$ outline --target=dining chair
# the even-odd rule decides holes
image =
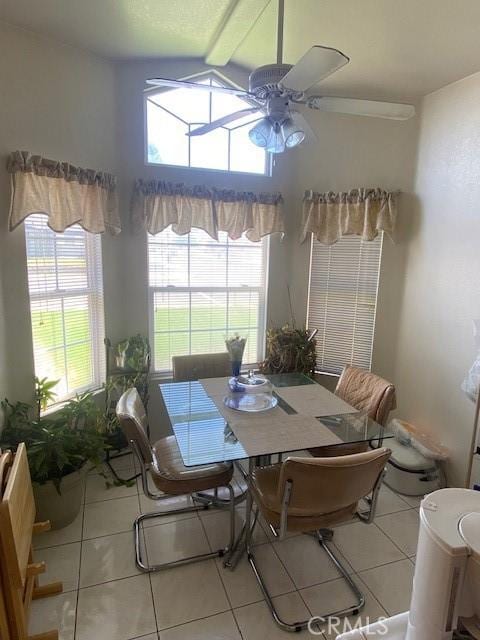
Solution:
[[[233,548],[235,539],[235,496],[232,484],[233,466],[230,462],[186,467],[183,463],[180,451],[174,435],[161,438],[152,447],[147,436],[147,418],[144,406],[136,388],[130,388],[120,397],[116,409],[116,414],[123,432],[140,466],[143,492],[151,500],[162,500],[175,496],[192,495],[193,501],[198,501],[195,494],[226,487],[229,495],[230,525],[230,535],[227,547],[208,553],[192,556],[175,561],[154,565],[147,564],[143,558],[140,540],[141,525],[144,521],[172,514],[195,512],[208,508],[214,501],[199,500],[201,506],[193,506],[174,510],[158,511],[142,514],[134,520],[135,554],[136,563],[139,569],[146,572],[157,571],[174,566],[204,559],[223,556]],[[158,492],[151,492],[148,480],[150,476]]]
[[[386,425],[390,411],[396,408],[396,397],[395,386],[386,380],[375,374],[363,369],[349,365],[344,367],[339,379],[334,394],[356,409],[366,414],[373,420],[382,426]],[[342,455],[358,453],[367,451],[369,447],[368,441],[356,443],[347,443],[330,447],[321,447],[309,449],[310,454],[317,457],[338,456],[340,451]]]
[[[255,468],[249,480],[250,496],[247,505],[247,515],[246,544],[248,559],[273,617],[277,624],[286,631],[299,631],[308,626],[308,621],[288,623],[282,620],[276,609],[255,559],[251,545],[252,531],[250,524],[254,503],[276,538],[283,539],[287,532],[293,531],[313,534],[322,548],[339,571],[356,598],[356,602],[343,610],[322,614],[323,619],[336,616],[345,616],[358,613],[365,604],[365,597],[327,543],[334,537],[331,527],[356,518],[365,523],[372,523],[375,513],[378,493],[387,461],[392,453],[388,448],[378,448],[364,453],[326,458],[290,457],[280,464]],[[359,502],[368,495],[367,511],[359,511]]]
[[[231,375],[231,364],[228,352],[221,352],[219,353],[197,354],[172,357],[173,373],[173,380],[176,382],[185,382],[198,380],[204,378],[222,377]]]

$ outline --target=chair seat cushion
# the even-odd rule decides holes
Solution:
[[[233,465],[229,463],[222,463],[185,467],[175,436],[169,436],[159,440],[153,445],[154,461],[152,465],[151,474],[157,488],[166,493],[179,495],[206,490],[228,485],[233,475]]]
[[[277,491],[282,464],[277,464],[264,467],[258,467],[254,469],[252,476],[251,489],[254,499],[267,523],[278,529],[280,525],[280,516],[282,507]],[[357,510],[357,502],[331,513],[311,514],[307,516],[302,516],[289,513],[287,520],[287,530],[305,532],[314,531],[320,528],[329,527],[352,518]]]

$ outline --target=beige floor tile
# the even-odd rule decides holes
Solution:
[[[66,527],[57,530],[53,530],[35,535],[33,540],[35,549],[39,549],[81,541],[82,537],[83,509],[83,504],[80,512],[72,523]]]
[[[376,513],[377,516],[407,510],[412,507],[400,496],[394,492],[385,485],[383,485],[380,490],[378,498]]]
[[[116,473],[123,479],[128,479],[135,475],[139,470],[135,468],[137,464],[132,453],[128,453],[127,455],[111,460],[110,463]],[[89,475],[98,474],[100,470],[108,474],[112,473],[108,465],[105,463],[99,467],[92,466],[89,471]]]
[[[148,560],[150,565],[162,564],[166,562],[170,562],[196,555],[210,553],[210,548],[200,520],[196,518],[178,521],[144,529],[144,534]]]
[[[401,498],[405,501],[413,508],[419,508],[420,504],[424,497],[423,495],[419,496],[407,496],[401,495]]]
[[[126,455],[119,456],[110,461],[112,466],[122,477],[133,474],[135,471],[136,466],[138,466],[135,457],[130,450]],[[129,450],[125,450],[126,453]],[[117,455],[114,452],[113,455]]]
[[[365,571],[359,574],[362,580],[387,612],[390,615],[395,615],[403,612],[409,609],[414,571],[414,567],[410,560],[406,559],[401,561],[393,563]]]
[[[241,487],[234,477],[231,482],[234,492],[235,496],[237,497],[247,488],[242,480],[242,486]],[[230,496],[229,491],[227,487],[218,487],[218,497],[219,499],[228,501]],[[212,499],[214,498],[214,490],[209,490],[201,493],[204,494]]]
[[[333,581],[314,586],[307,589],[301,590],[301,596],[307,604],[312,615],[325,618],[330,614],[355,604],[355,596],[342,578]],[[357,614],[347,618],[333,615],[326,623],[321,626],[328,640],[335,640],[338,634],[348,631],[356,624],[364,626],[376,620],[380,617],[385,616],[385,612],[379,603],[357,577],[353,576],[364,594],[366,601],[365,607]]]
[[[77,594],[74,590],[70,592],[47,598],[36,600],[32,602],[30,612],[29,629],[29,633],[33,635],[52,630],[58,629],[59,633],[59,640],[73,640],[75,629],[75,616],[77,600]]]
[[[263,601],[233,610],[242,635],[243,640],[285,640],[290,637],[301,638],[312,638],[313,636],[306,630],[291,636],[285,631],[279,628],[273,619],[266,603]],[[274,598],[274,603],[280,615],[285,622],[292,623],[309,619],[310,613],[298,593],[296,592]]]
[[[79,577],[80,555],[80,542],[74,543],[43,549],[35,553],[35,561],[45,561],[46,565],[46,573],[39,575],[39,583],[42,585],[52,582],[61,581],[63,584],[63,592],[68,592],[78,589]]]
[[[347,559],[355,571],[359,571],[364,570],[399,560],[404,559],[404,555],[378,527],[374,524],[367,525],[360,522],[356,522],[335,529],[334,541],[336,546]]]
[[[407,511],[387,515],[376,518],[375,522],[386,535],[390,537],[399,548],[408,556],[414,555],[417,549],[419,522],[419,514],[414,508]]]
[[[140,486],[140,505],[141,513],[161,512],[166,514],[156,519],[146,520],[142,523],[144,527],[154,526],[165,523],[197,517],[196,512],[182,513],[175,513],[176,510],[195,506],[190,496],[175,496],[160,500],[151,500],[144,495]]]
[[[114,479],[108,475],[105,477],[99,474],[92,474],[87,477],[86,483],[85,502],[89,503],[125,497],[137,495],[138,492],[136,480],[132,486],[127,486],[123,485],[119,486],[114,486]]]
[[[177,567],[150,575],[153,593],[158,626],[160,630],[193,621],[199,618],[208,617],[229,610],[230,606],[228,601],[214,561],[214,559]]]
[[[160,640],[242,640],[232,613],[230,611],[221,614],[193,622],[170,629],[160,632]]]
[[[217,559],[217,565],[231,604],[233,608],[239,607],[262,600],[263,596],[250,564],[244,555],[233,571],[223,567],[222,559]],[[265,543],[256,549],[255,556],[256,562],[272,597],[294,591],[295,587],[271,545]]]
[[[81,589],[79,593],[76,636],[75,640],[92,640],[97,637],[103,640],[125,640],[156,632],[155,618],[148,575],[141,575],[92,587]]]
[[[133,535],[131,531],[84,541],[82,545],[82,554],[80,580],[80,587],[85,587],[132,576],[140,573],[135,564],[135,553]]]
[[[274,535],[269,526],[265,520],[262,515],[259,515],[258,521],[260,525],[264,531],[267,537],[270,542],[275,542],[279,538]],[[286,532],[285,539],[297,536],[302,534],[298,532]]]
[[[340,574],[330,559],[314,538],[306,535],[301,535],[273,543],[274,548],[298,588],[299,589],[337,578]],[[351,569],[345,559],[338,554],[345,565],[347,569]]]
[[[230,515],[228,510],[221,511],[212,509],[204,512],[200,512],[200,517],[202,521],[212,550],[223,548],[228,544],[230,533]],[[258,523],[254,530],[253,541],[254,544],[262,544],[269,541],[262,527]],[[236,509],[235,526],[236,530],[235,535],[239,534],[245,521],[245,509],[241,507]]]
[[[83,532],[84,539],[106,536],[112,534],[131,530],[135,519],[139,513],[139,506],[138,495],[128,497],[91,503],[85,505],[84,523]]]

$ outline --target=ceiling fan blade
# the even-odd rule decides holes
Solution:
[[[349,62],[349,58],[338,50],[331,48],[317,45],[312,47],[282,79],[280,84],[285,88],[300,92],[305,92],[311,87],[342,67]]]
[[[333,97],[312,96],[307,98],[306,105],[310,108],[328,112],[335,112],[354,115],[366,116],[397,120],[407,120],[415,115],[415,109],[414,105],[357,99]]]
[[[195,89],[207,91],[211,91],[244,97],[249,96],[255,97],[251,94],[241,89],[237,89],[232,87],[227,87],[215,85],[211,86],[211,85],[192,82],[188,81],[159,78],[146,79],[146,83],[153,86],[163,87]]]
[[[259,110],[256,106],[251,108],[244,109],[225,116],[195,129],[186,134],[191,137],[203,135],[224,125],[251,114],[257,113]]]

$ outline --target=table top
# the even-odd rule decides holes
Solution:
[[[236,437],[226,421],[199,381],[191,382],[163,383],[159,385],[174,434],[177,440],[185,467],[244,459],[248,456],[242,444]],[[352,443],[392,437],[393,434],[361,412],[347,414],[324,416],[317,420],[332,432],[332,444],[340,439],[344,443]],[[273,393],[275,396],[275,388],[311,384],[318,384],[301,373],[266,375],[273,386]],[[291,415],[297,413],[281,398],[277,395],[278,405],[287,414]],[[273,445],[272,449],[276,446],[269,454],[286,453],[277,445]],[[273,420],[271,428],[276,428]],[[225,396],[228,390],[225,386]]]

